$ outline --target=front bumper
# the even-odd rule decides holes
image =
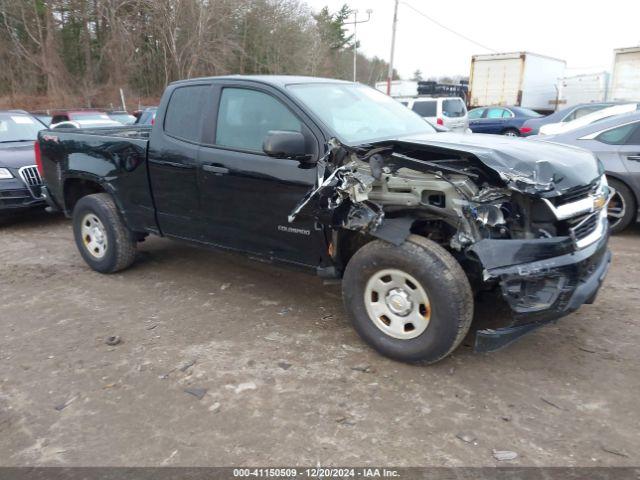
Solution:
[[[604,219],[604,232],[598,240],[583,248],[576,250],[572,241],[568,237],[552,239],[523,241],[515,240],[516,244],[507,246],[504,240],[485,240],[493,245],[485,244],[474,250],[482,263],[483,256],[490,267],[484,270],[485,279],[498,280],[504,298],[512,311],[512,322],[504,328],[481,330],[476,334],[475,350],[481,352],[493,351],[507,345],[521,336],[545,324],[570,314],[586,303],[592,304],[610,266],[611,254],[607,247],[608,237],[606,219]],[[518,259],[527,259],[525,263],[513,263]],[[502,253],[499,257],[489,251]],[[500,258],[504,264],[500,266]]]
[[[0,212],[8,212],[22,209],[26,209],[43,206],[46,204],[42,198],[34,198],[30,191],[20,179],[15,178],[13,179],[6,179],[0,180]]]

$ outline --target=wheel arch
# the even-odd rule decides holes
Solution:
[[[334,246],[335,249],[332,256],[338,265],[339,272],[344,272],[347,265],[356,252],[369,243],[377,239],[382,240],[394,245],[399,246],[405,242],[412,235],[417,235],[426,238],[420,227],[423,221],[421,219],[410,216],[405,217],[385,218],[380,226],[373,232],[364,232],[345,229],[338,230]]]
[[[112,186],[102,178],[88,174],[66,176],[63,185],[64,211],[67,216],[71,215],[75,206],[80,199],[85,196],[97,193],[107,193],[112,197],[120,213],[123,212],[122,206]]]
[[[606,171],[605,174],[608,180],[610,178],[617,181],[621,183],[628,188],[632,196],[635,203],[635,216],[633,221],[640,222],[640,195],[636,188],[624,177],[626,176],[621,175],[616,172],[612,172]]]
[[[637,208],[640,208],[639,201],[639,195],[634,186],[622,175],[616,172],[612,172],[606,171],[605,173],[605,177],[613,179],[625,185],[630,190],[634,197],[636,204]]]

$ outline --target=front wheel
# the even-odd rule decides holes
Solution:
[[[623,183],[615,179],[607,178],[608,184],[616,191],[609,203],[607,214],[611,233],[615,234],[620,232],[627,228],[632,222],[636,215],[636,201],[633,192]]]
[[[445,250],[435,243],[420,236],[412,235],[400,248],[378,240],[369,243],[360,249],[348,263],[343,280],[343,296],[346,309],[356,330],[365,341],[382,354],[393,359],[410,362],[421,361],[432,363],[444,358],[456,348],[468,332],[473,316],[473,296],[467,277],[457,261]]]
[[[136,252],[136,241],[132,233],[124,223],[111,196],[105,193],[99,193],[86,196],[80,199],[75,206],[73,212],[73,225],[76,244],[85,262],[93,269],[102,273],[112,273],[123,269],[134,263]]]

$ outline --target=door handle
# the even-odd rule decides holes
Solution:
[[[208,172],[220,174],[225,174],[229,173],[229,169],[225,167],[223,167],[212,165],[208,165],[206,164],[202,166],[203,170]]]
[[[631,155],[627,156],[627,159],[633,161],[639,161],[640,163],[640,154],[636,154],[638,155]]]

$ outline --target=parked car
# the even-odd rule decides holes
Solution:
[[[129,125],[136,123],[136,116],[132,115],[126,111],[120,110],[115,110],[113,111],[108,111],[107,114],[110,119],[119,122],[120,124]]]
[[[155,121],[156,114],[158,107],[148,107],[141,111],[134,124],[145,125],[153,125]]]
[[[469,127],[469,121],[467,115],[467,109],[462,99],[458,97],[440,97],[436,98],[420,97],[407,99],[399,99],[399,101],[431,123],[446,127],[449,131],[466,132]]]
[[[481,107],[473,109],[469,111],[469,128],[475,133],[480,133],[497,134],[516,137],[520,135],[520,127],[529,119],[542,117],[537,112],[525,108],[510,106],[511,107],[494,106],[492,107]]]
[[[520,135],[524,137],[538,134],[540,128],[544,125],[555,123],[564,123],[572,121],[599,110],[616,105],[612,102],[605,102],[601,103],[586,103],[574,105],[570,107],[559,110],[547,116],[536,118],[527,119],[520,128]]]
[[[587,149],[594,153],[604,166],[609,184],[615,191],[608,207],[608,213],[611,231],[615,233],[622,231],[639,217],[640,193],[640,112],[634,112],[620,115],[560,134],[536,137],[532,138],[546,141],[572,145]]]
[[[638,110],[638,104],[632,103],[627,104],[616,105],[598,110],[571,121],[554,123],[543,125],[539,130],[539,135],[548,135],[559,134],[564,132],[568,132],[617,115],[632,112]]]
[[[52,113],[51,127],[60,128],[87,128],[109,126],[115,126],[122,125],[121,123],[111,119],[105,112],[94,110],[68,110],[66,111],[56,111]]]
[[[473,315],[473,292],[493,290],[504,298],[514,314],[505,327],[476,332],[476,351],[491,351],[594,300],[609,265],[606,205],[609,191],[596,159],[589,151],[543,142],[532,142],[493,136],[434,132],[426,121],[391,98],[365,85],[337,80],[280,76],[232,76],[184,80],[167,86],[153,127],[121,127],[113,130],[45,131],[39,135],[39,166],[46,180],[45,196],[52,208],[59,208],[72,218],[76,244],[83,259],[96,271],[111,274],[134,263],[137,242],[154,234],[237,251],[270,261],[282,262],[326,277],[341,278],[345,308],[356,330],[366,342],[383,354],[399,360],[435,362],[451,353],[468,333]]]
[[[26,112],[15,110],[1,110],[0,115],[0,217],[28,209],[37,208],[43,208],[47,205],[41,197],[41,178],[36,166],[34,151],[34,145],[38,132],[46,127],[38,120]]]

